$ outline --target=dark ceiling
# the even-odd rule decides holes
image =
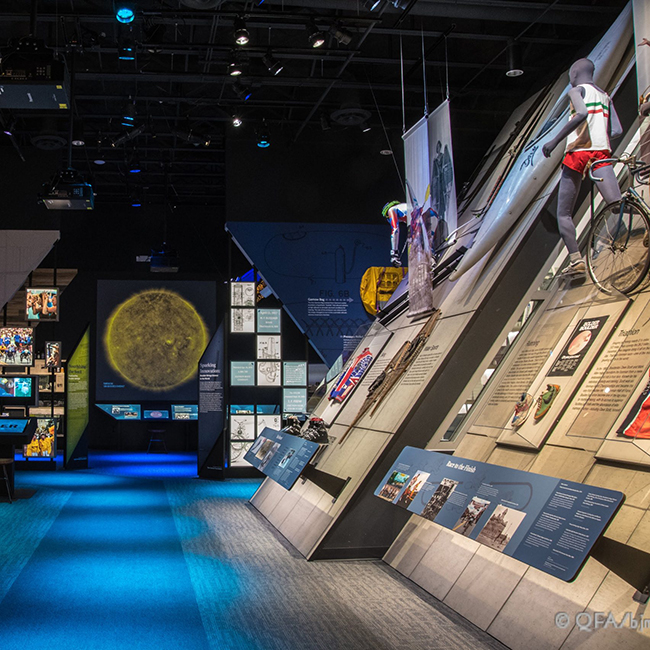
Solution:
[[[75,51],[75,115],[86,145],[73,150],[73,166],[91,178],[99,203],[122,202],[136,194],[154,205],[169,199],[182,204],[225,207],[226,151],[233,141],[254,151],[257,137],[264,135],[286,146],[345,137],[360,138],[361,127],[373,127],[367,135],[372,155],[391,148],[400,159],[399,136],[423,114],[426,100],[432,109],[445,97],[448,76],[457,171],[461,182],[467,178],[510,113],[528,95],[553,79],[605,31],[625,4],[625,0],[384,0],[373,10],[361,0],[269,0],[246,2],[215,0],[137,0],[135,22],[121,26],[115,19],[112,0],[38,0],[35,33],[69,63]],[[5,124],[15,119],[14,142],[3,136],[0,146],[5,161],[37,146],[61,146],[67,141],[68,115],[6,110],[0,101],[0,116]],[[3,0],[0,4],[0,44],[14,43],[30,33],[31,0]],[[128,103],[135,103],[137,125],[144,127],[139,137],[111,146],[125,131],[120,120]],[[525,74],[517,78],[506,77],[509,43],[517,50]],[[251,40],[243,47],[234,44],[234,20],[244,16]],[[228,61],[236,52],[245,68],[238,78],[228,75]],[[264,60],[269,51],[285,66],[277,76],[267,70]],[[118,49],[130,39],[135,49],[135,61],[119,60]],[[313,27],[325,34],[324,45],[312,48],[308,38]],[[128,164],[139,161],[142,173],[128,174]],[[244,125],[235,130],[231,116],[240,115]],[[426,99],[424,93],[423,52],[426,63]],[[62,146],[61,163],[65,164],[66,146]],[[94,160],[104,158],[107,164],[95,165]]]

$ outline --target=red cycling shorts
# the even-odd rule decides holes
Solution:
[[[584,175],[587,167],[596,161],[606,159],[611,157],[611,152],[608,150],[590,150],[584,151],[567,152],[562,162],[565,166]],[[610,165],[612,163],[608,163],[602,166]]]

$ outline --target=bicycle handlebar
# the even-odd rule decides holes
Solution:
[[[638,163],[635,155],[628,155],[624,154],[619,157],[614,157],[606,159],[598,160],[589,166],[589,177],[594,182],[601,182],[604,180],[593,175],[594,170],[598,167],[603,165],[621,163],[627,165],[632,175],[635,176],[638,182],[648,182],[640,180],[639,175],[643,172],[650,172],[650,163]]]

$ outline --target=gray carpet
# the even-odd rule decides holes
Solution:
[[[247,502],[257,484],[252,481],[230,481],[225,483],[171,480],[165,483],[210,647],[217,650],[503,650],[504,646],[425,593],[381,561],[307,562]]]

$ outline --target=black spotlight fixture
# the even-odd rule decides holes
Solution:
[[[228,72],[230,76],[237,77],[243,75],[244,69],[242,58],[238,52],[233,50],[230,55],[228,65]]]
[[[239,16],[234,19],[234,33],[235,43],[240,46],[247,45],[250,39],[250,35],[243,17]]]
[[[368,11],[373,11],[378,8],[379,8],[383,1],[384,0],[365,0],[364,5],[370,10]]]
[[[135,126],[136,112],[136,107],[134,101],[129,101],[124,107],[121,119],[121,125],[125,127],[130,128]]]
[[[243,121],[241,117],[237,115],[233,115],[232,119],[232,123],[233,127],[237,128],[243,125]]]
[[[275,75],[279,74],[283,69],[283,65],[280,61],[276,59],[270,47],[266,53],[263,57],[262,60],[268,71]]]
[[[111,147],[116,148],[122,145],[127,142],[136,138],[144,132],[146,127],[143,123],[141,125],[128,131],[124,133],[111,143]]]
[[[322,46],[325,42],[325,35],[323,31],[318,28],[313,21],[308,27],[309,31],[309,35],[308,39],[310,44],[312,48],[317,48]]]
[[[509,40],[508,47],[508,63],[507,70],[505,74],[509,77],[518,77],[524,74],[521,59],[521,51],[518,43]]]
[[[118,44],[118,59],[121,61],[135,61],[136,50],[134,41],[130,37],[125,37],[120,40]]]
[[[270,145],[270,139],[268,127],[266,120],[263,120],[261,128],[257,132],[257,146],[260,148],[268,148]]]
[[[339,44],[345,45],[349,45],[352,40],[352,35],[350,32],[340,25],[332,25],[329,30],[331,35],[336,39]]]
[[[242,83],[238,78],[233,85],[233,90],[238,99],[242,101],[247,101],[252,95],[252,91],[250,85],[246,85]]]

